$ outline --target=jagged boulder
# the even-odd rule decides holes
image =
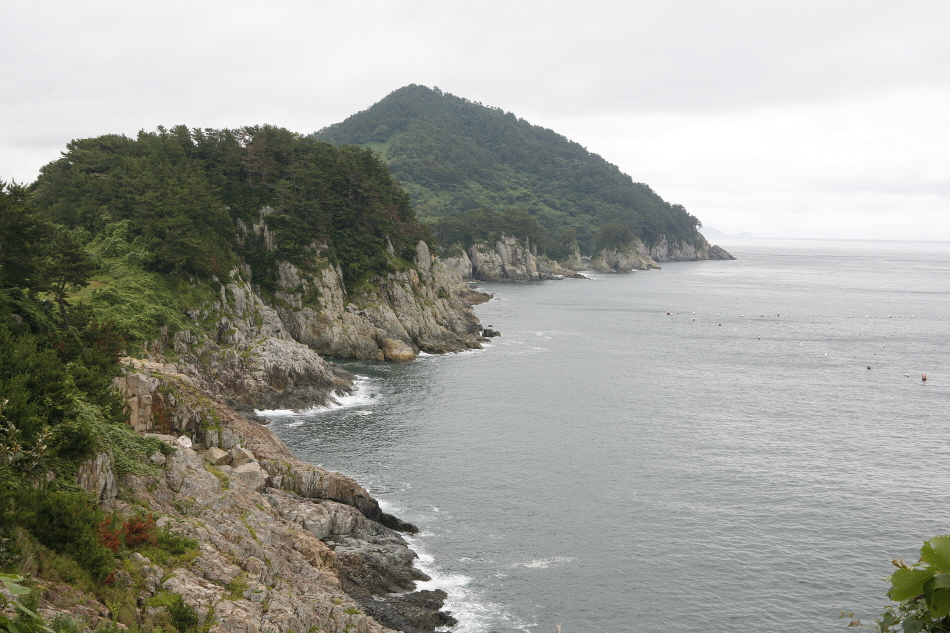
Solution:
[[[217,447],[213,446],[204,452],[202,456],[205,461],[215,466],[228,465],[232,462],[233,458],[229,452]]]
[[[232,468],[230,472],[231,479],[238,481],[252,490],[256,492],[263,492],[267,483],[268,477],[267,473],[256,460],[255,462],[246,463]]]

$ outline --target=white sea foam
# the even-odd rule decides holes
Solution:
[[[372,378],[359,375],[353,385],[351,393],[343,395],[331,395],[328,406],[314,406],[299,411],[284,409],[262,410],[255,410],[255,414],[262,416],[274,418],[305,416],[311,416],[339,409],[359,407],[373,403],[377,394]],[[290,426],[297,426],[306,420],[300,420],[287,425]],[[366,411],[364,415],[371,413],[371,411]]]
[[[441,627],[437,631],[457,633],[477,633],[502,627],[525,631],[529,631],[533,625],[518,621],[512,613],[503,605],[486,600],[477,589],[471,586],[472,578],[463,574],[442,572],[435,562],[434,556],[424,549],[421,539],[432,534],[424,532],[418,535],[405,537],[411,547],[418,555],[416,566],[430,577],[430,581],[416,583],[416,590],[443,590],[447,595],[443,608],[451,613],[458,623],[453,628]]]
[[[512,565],[517,567],[534,568],[545,569],[555,565],[571,562],[577,559],[573,557],[550,557],[552,558],[535,559],[527,563],[519,563]]]

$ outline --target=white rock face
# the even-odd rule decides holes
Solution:
[[[557,263],[543,256],[537,255],[537,249],[529,244],[523,244],[513,237],[505,235],[490,245],[484,242],[478,242],[470,247],[467,252],[456,254],[445,260],[445,266],[452,269],[461,279],[489,281],[508,280],[535,281],[553,278],[571,271],[562,270]]]

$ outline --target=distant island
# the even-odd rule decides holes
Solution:
[[[754,235],[748,232],[742,232],[735,234],[728,234],[718,229],[711,227],[701,227],[700,231],[706,238],[720,238],[724,237],[743,238],[748,238],[755,237]]]

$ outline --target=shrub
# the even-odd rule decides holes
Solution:
[[[155,519],[150,513],[146,515],[137,515],[130,518],[123,524],[123,535],[126,546],[130,548],[135,548],[144,545],[155,545],[158,540]]]
[[[98,530],[103,518],[98,506],[85,491],[57,491],[28,488],[17,492],[12,500],[15,505],[14,511],[16,522],[23,526],[43,545],[56,552],[68,555],[95,578],[104,578],[111,570],[114,560],[113,555],[101,544]]]

